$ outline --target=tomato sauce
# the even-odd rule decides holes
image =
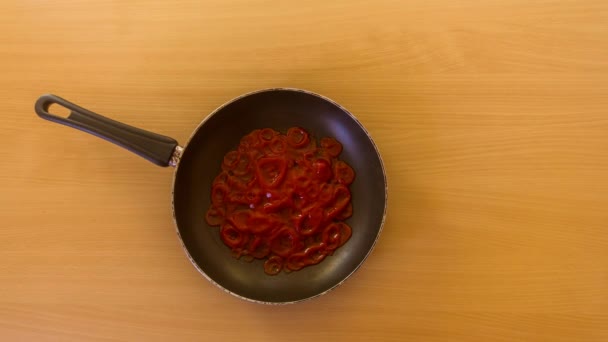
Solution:
[[[300,270],[304,267],[319,263],[348,241],[352,233],[351,227],[343,221],[352,216],[353,210],[349,186],[354,180],[355,174],[352,168],[338,157],[342,151],[342,145],[333,138],[323,138],[317,143],[306,130],[292,126],[285,135],[269,128],[255,130],[242,138],[238,147],[225,155],[222,162],[221,171],[212,184],[211,205],[206,214],[206,221],[211,226],[219,226],[220,239],[231,249],[235,258],[264,259],[264,272],[274,276],[283,270],[287,272]]]

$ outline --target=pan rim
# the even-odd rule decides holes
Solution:
[[[226,288],[217,282],[204,271],[193,258],[185,244],[180,232],[177,220],[175,206],[175,191],[177,175],[181,164],[179,160],[175,163],[175,169],[173,174],[172,185],[171,198],[173,222],[177,236],[183,250],[193,266],[201,275],[218,288],[231,295],[248,302],[267,305],[284,305],[300,303],[316,298],[328,293],[340,286],[356,272],[360,268],[370,255],[374,249],[383,230],[387,215],[388,197],[388,186],[385,166],[378,147],[369,133],[357,118],[344,107],[333,100],[325,96],[311,91],[298,88],[284,87],[274,87],[256,90],[242,94],[227,101],[220,105],[202,120],[192,132],[185,144],[182,145],[183,150],[181,156],[187,150],[191,141],[208,120],[218,113],[225,107],[243,98],[261,93],[277,91],[285,91],[302,93],[317,97],[339,108],[351,118],[362,130],[368,138],[372,145],[380,162],[384,186],[384,209],[378,231],[370,248],[358,264],[341,280],[327,289],[319,293],[304,298],[287,301],[267,301],[250,298],[234,292]]]

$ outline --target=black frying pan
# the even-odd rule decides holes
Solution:
[[[40,117],[93,134],[130,150],[160,166],[175,166],[173,189],[173,210],[176,229],[185,251],[194,266],[210,281],[226,291],[240,298],[260,303],[271,304],[292,303],[321,295],[341,284],[361,265],[371,251],[381,231],[385,216],[387,193],[385,170],[377,148],[364,128],[350,113],[336,103],[322,96],[301,90],[280,88],[257,91],[239,97],[219,107],[199,125],[182,149],[174,139],[129,126],[99,115],[53,95],[42,95],[35,104],[35,111]],[[229,249],[220,239],[218,229],[209,227],[203,218],[210,204],[211,184],[218,173],[224,154],[236,147],[243,136],[256,129],[269,127],[284,132],[291,126],[302,126],[315,137],[334,137],[342,143],[344,148],[340,158],[350,164],[356,172],[356,178],[351,186],[353,215],[347,222],[352,228],[352,237],[346,244],[319,264],[294,272],[269,276],[264,273],[261,261],[247,262],[233,258]],[[72,111],[66,119],[47,112],[52,103],[62,106]]]

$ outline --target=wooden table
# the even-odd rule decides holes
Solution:
[[[485,1],[418,0],[408,1],[220,1],[8,1],[0,3],[1,160],[0,175],[0,339],[4,341],[77,341],[100,340],[141,341],[339,341],[607,341],[608,335],[608,5],[606,1],[535,0]],[[280,86],[305,88],[331,97],[351,110],[369,130],[384,157],[389,181],[389,212],[384,231],[371,257],[346,284],[325,296],[302,304],[278,307],[251,304],[225,294],[201,277],[187,260],[173,231],[170,200],[172,169],[162,169],[97,138],[40,120],[33,112],[34,100],[43,93],[53,92],[120,121],[185,140],[200,121],[221,103],[250,90]]]

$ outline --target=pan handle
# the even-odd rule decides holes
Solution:
[[[170,165],[175,166],[179,156],[174,156],[175,153],[180,154],[182,149],[178,145],[177,141],[171,138],[134,127],[118,122],[95,113],[59,97],[51,94],[41,95],[35,105],[35,111],[41,118],[77,129],[99,137],[127,149],[152,162],[157,165],[165,167]],[[70,113],[66,118],[49,113],[48,111],[50,104],[56,104],[68,109]]]

